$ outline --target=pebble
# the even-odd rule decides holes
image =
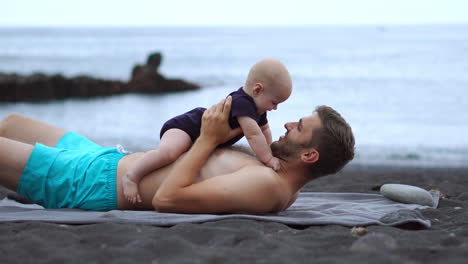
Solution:
[[[434,202],[431,193],[421,188],[414,186],[410,185],[398,184],[384,184],[380,190],[381,194],[387,198],[398,202],[410,204],[417,204],[429,206],[433,206]]]
[[[353,227],[351,230],[351,235],[354,237],[359,237],[364,235],[368,232],[367,231],[366,227]]]

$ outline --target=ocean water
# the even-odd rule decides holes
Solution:
[[[104,145],[122,144],[131,150],[142,150],[156,147],[159,140],[159,129],[167,119],[198,106],[209,106],[243,84],[251,64],[264,57],[274,57],[284,61],[293,79],[293,92],[289,100],[280,105],[278,110],[268,113],[274,139],[285,133],[284,122],[296,120],[311,113],[316,105],[329,105],[338,110],[352,126],[356,138],[357,155],[353,163],[362,165],[437,166],[467,167],[468,160],[468,25],[372,26],[362,26],[246,27],[173,27],[119,28],[0,28],[0,72],[13,72],[27,74],[35,72],[60,73],[69,76],[84,75],[123,80],[128,80],[133,64],[144,63],[149,52],[159,51],[163,53],[163,61],[159,71],[168,77],[181,78],[201,84],[202,90],[181,93],[160,95],[125,95],[85,100],[74,99],[42,103],[0,103],[0,119],[14,111],[83,134]]]

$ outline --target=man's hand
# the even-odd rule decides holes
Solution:
[[[228,96],[227,98],[222,100],[205,111],[202,117],[202,121],[200,139],[210,141],[217,145],[225,142],[237,135],[241,133],[241,128],[231,129],[228,122],[232,101],[232,97]]]

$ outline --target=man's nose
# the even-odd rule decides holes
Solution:
[[[277,110],[277,105],[274,105],[272,109],[275,110]]]
[[[297,122],[289,122],[285,124],[284,125],[284,129],[285,127],[287,131],[288,129],[288,131],[294,128],[297,124]]]

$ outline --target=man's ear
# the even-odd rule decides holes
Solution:
[[[263,86],[262,83],[258,82],[257,81],[254,85],[252,92],[254,96],[256,96],[260,94],[263,90]]]
[[[310,148],[312,149],[307,149],[302,152],[301,156],[301,160],[306,163],[314,163],[318,161],[319,159],[319,151],[314,148]]]

